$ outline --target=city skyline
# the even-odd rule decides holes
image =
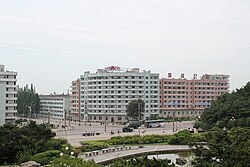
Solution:
[[[174,78],[179,78],[182,72],[188,79],[192,78],[193,74],[198,74],[198,77],[204,74],[225,74],[230,75],[229,82],[231,91],[243,86],[249,81],[250,43],[250,2],[246,1],[223,0],[219,2],[214,0],[199,1],[195,0],[185,1],[141,1],[117,1],[111,0],[103,2],[93,1],[83,1],[77,0],[72,3],[65,1],[35,1],[27,0],[21,1],[14,0],[10,1],[0,2],[0,64],[4,65],[7,70],[18,72],[17,84],[21,86],[33,83],[39,94],[60,93],[66,93],[70,88],[70,83],[86,71],[94,72],[98,69],[113,65],[130,68],[138,68],[160,74],[160,78],[166,77],[169,72],[173,73]]]

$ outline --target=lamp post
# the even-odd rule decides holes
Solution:
[[[192,107],[193,120],[195,118],[194,113],[194,107],[195,107],[194,103],[190,103],[190,104]]]
[[[141,104],[138,104],[138,117],[139,123],[141,119],[140,112]]]
[[[64,111],[64,127],[66,130],[66,115],[67,117],[66,108]]]
[[[138,127],[138,131],[139,139],[138,147],[141,148],[141,138],[140,131],[141,131],[140,127]]]
[[[235,127],[235,120],[237,120],[233,117],[230,119],[233,123],[233,127]]]
[[[175,131],[175,126],[174,121],[175,123],[175,111],[173,111],[173,134]]]
[[[105,116],[104,129],[106,135],[106,130],[107,126],[106,128],[107,124],[107,114],[106,116],[107,110],[105,110]]]
[[[26,106],[29,110],[28,117],[30,122],[31,118],[31,106]]]
[[[58,155],[63,156],[65,155],[66,156],[69,155],[67,156],[72,156],[76,153],[73,151],[69,151],[69,147],[67,145],[65,148],[65,154],[62,152]]]
[[[48,126],[50,126],[50,108],[49,106],[48,113]]]

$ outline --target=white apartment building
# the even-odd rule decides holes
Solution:
[[[112,66],[104,69],[99,69],[94,73],[86,72],[80,77],[81,85],[80,93],[81,95],[81,116],[84,121],[102,122],[105,121],[105,117],[108,122],[125,122],[127,118],[126,109],[127,104],[131,101],[137,99],[142,99],[145,103],[145,113],[142,114],[143,119],[149,118],[152,115],[159,115],[159,106],[160,102],[159,95],[159,74],[155,73],[151,73],[151,71],[139,71],[139,68],[127,69],[122,69],[116,66]]]
[[[40,116],[45,119],[44,120],[47,124],[49,121],[49,119],[57,119],[60,121],[65,119],[65,114],[67,119],[69,115],[67,115],[66,114],[69,114],[70,106],[70,96],[68,95],[62,95],[53,94],[49,95],[39,95],[40,101]]]
[[[16,85],[17,79],[16,80],[17,72],[14,72],[6,70],[4,65],[0,65],[0,126],[6,123],[9,124],[14,124],[17,114],[17,87]]]

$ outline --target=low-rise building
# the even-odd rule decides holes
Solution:
[[[39,95],[40,101],[40,116],[44,119],[44,123],[49,123],[50,121],[50,119],[56,119],[62,123],[61,121],[66,119],[64,118],[66,117],[68,119],[70,111],[70,97],[69,95],[59,94],[52,94],[48,95]]]

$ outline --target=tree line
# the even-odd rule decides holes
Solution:
[[[27,85],[22,88],[18,89],[17,96],[17,112],[18,116],[27,117],[28,117],[30,113],[31,116],[37,116],[40,110],[40,99],[38,93],[37,94],[35,88],[32,83],[30,86],[30,89],[28,85]]]

